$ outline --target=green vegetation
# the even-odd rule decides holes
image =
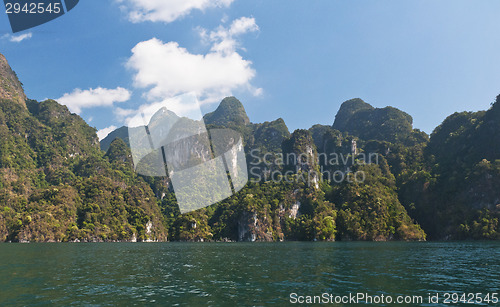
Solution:
[[[124,142],[128,147],[129,145],[129,136],[128,127],[124,126],[123,126],[108,134],[105,138],[100,141],[100,147],[102,151],[107,152],[113,140],[117,139],[118,138],[124,141]]]
[[[420,170],[417,175],[409,179],[406,185],[411,189],[420,190],[422,193],[414,193],[413,197],[415,216],[433,239],[500,239],[500,228],[498,222],[500,215],[500,195],[498,191],[500,184],[500,141],[497,136],[500,135],[500,94],[488,111],[455,113],[447,118],[432,134],[428,145],[423,152],[424,168]]]
[[[342,105],[332,126],[315,125],[308,130],[296,130],[291,135],[283,119],[258,124],[250,123],[242,104],[234,97],[225,98],[217,109],[204,117],[208,128],[230,128],[242,134],[248,163],[253,169],[250,182],[235,195],[209,207],[184,214],[180,213],[169,178],[139,176],[135,171],[128,142],[129,128],[121,127],[99,143],[95,130],[65,107],[52,100],[40,102],[25,99],[21,84],[2,56],[0,64],[0,241],[124,241],[171,240],[186,241],[377,240],[478,239],[500,239],[500,193],[500,95],[488,111],[456,113],[447,118],[430,136],[413,128],[411,116],[395,108],[375,108],[359,99],[349,100]],[[154,115],[151,125],[164,125],[178,115],[163,109]],[[337,172],[346,179],[335,183],[327,174]],[[192,157],[202,163],[210,154],[199,149],[200,157]],[[260,175],[279,172],[272,182]],[[363,174],[362,181],[351,180],[356,173]],[[300,159],[278,159],[290,154]],[[368,154],[375,154],[375,162]]]
[[[247,115],[243,106],[239,100],[234,97],[227,97],[222,100],[218,108],[213,112],[209,113],[204,116],[205,123],[208,125],[214,125],[228,127],[246,125],[250,123],[250,121]]]
[[[22,84],[18,79],[16,74],[10,67],[5,57],[0,53],[0,98],[7,99],[12,101],[26,108],[25,104],[26,96],[23,91]]]
[[[418,130],[414,130],[412,127],[413,120],[411,116],[401,110],[391,107],[379,108],[375,108],[358,98],[347,101],[343,103],[336,117],[332,127],[342,132],[347,132],[360,138],[366,140],[379,140],[394,143],[414,144],[426,141],[426,134]]]
[[[128,147],[120,140],[113,141],[106,155],[100,150],[95,130],[87,125],[79,116],[72,114],[64,107],[51,100],[38,103],[30,100],[26,101],[27,109],[9,99],[1,99],[0,104],[0,135],[2,139],[0,150],[0,202],[2,206],[0,213],[0,241],[86,241],[139,240],[164,240],[167,234],[156,198],[147,183],[133,172]]]
[[[411,220],[404,207],[400,204],[396,190],[395,179],[386,166],[382,168],[373,164],[359,167],[354,171],[363,171],[367,178],[362,182],[358,182],[354,181],[350,183],[346,181],[339,185],[333,188],[330,194],[330,200],[339,205],[338,220],[337,218],[339,236],[343,239],[354,240],[366,240],[383,241],[396,239],[397,240],[425,240],[426,236],[423,230]]]

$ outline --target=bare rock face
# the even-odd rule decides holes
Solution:
[[[12,70],[3,54],[0,54],[0,99],[12,100],[17,102],[26,108],[26,103],[25,105],[26,97],[21,83],[18,79],[16,73]]]
[[[294,131],[290,138],[283,141],[282,146],[283,154],[285,158],[285,163],[288,169],[292,170],[301,175],[301,177],[304,183],[311,184],[317,188],[319,188],[318,182],[320,178],[319,175],[318,155],[316,146],[310,132],[306,130],[299,129]]]

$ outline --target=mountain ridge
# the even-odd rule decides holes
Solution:
[[[232,95],[223,99],[218,106],[215,111],[208,113],[203,116],[204,120],[207,125],[223,125],[228,127],[233,126],[246,125],[250,123],[250,121],[247,115],[244,107],[242,103]]]
[[[251,123],[240,101],[233,97],[226,98],[216,110],[205,116],[208,128],[229,128],[242,133],[251,181],[238,193],[214,205],[184,214],[180,213],[169,177],[140,176],[135,172],[128,140],[128,127],[122,127],[111,133],[104,152],[94,129],[81,118],[53,100],[39,101],[24,99],[21,84],[9,66],[4,66],[0,75],[8,84],[0,95],[0,223],[0,241],[74,242],[133,241],[208,241],[355,240],[387,241],[391,240],[500,239],[500,197],[496,188],[500,183],[500,142],[495,136],[500,134],[500,95],[488,111],[452,114],[429,136],[413,128],[411,116],[393,107],[375,108],[359,99],[344,102],[332,126],[319,125],[290,132],[283,119],[260,123]],[[168,112],[155,113],[153,125],[159,125],[173,115]],[[345,180],[336,181],[335,175],[341,174]],[[362,175],[363,181],[352,180]]]
[[[22,83],[19,80],[16,73],[12,70],[6,59],[4,55],[0,53],[0,97],[4,99],[8,99],[13,100],[21,105],[26,108],[25,101],[27,98],[24,92]]]

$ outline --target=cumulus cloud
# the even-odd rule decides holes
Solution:
[[[107,135],[118,128],[115,126],[110,126],[105,128],[104,128],[97,131],[97,135],[100,141],[105,138]]]
[[[100,106],[112,106],[116,102],[124,102],[130,99],[131,95],[130,91],[122,87],[118,87],[115,89],[108,89],[99,87],[94,89],[82,90],[77,88],[70,93],[66,93],[60,98],[56,99],[59,103],[67,106],[70,110],[72,112],[79,114],[83,108],[86,108]]]
[[[136,87],[147,88],[146,97],[151,101],[157,101],[184,93],[193,92],[197,94],[201,103],[214,102],[231,94],[232,90],[239,88],[249,89],[253,93],[258,95],[263,90],[253,88],[249,81],[257,74],[252,67],[252,62],[243,58],[237,51],[240,47],[237,39],[238,35],[259,30],[253,18],[244,17],[233,21],[228,28],[220,27],[215,31],[209,32],[205,29],[199,29],[202,39],[212,45],[208,54],[194,54],[182,47],[176,42],[170,42],[166,43],[156,38],[141,42],[132,49],[132,55],[128,61],[127,66],[135,71],[134,80]]]
[[[7,39],[11,42],[18,43],[24,40],[30,39],[32,37],[32,33],[31,32],[27,32],[29,33],[26,33],[18,35],[14,35],[6,34],[2,36],[3,39]]]
[[[198,10],[203,11],[208,8],[219,7],[227,7],[235,0],[117,0],[121,4],[121,8],[128,13],[128,17],[131,22],[137,23],[146,21],[170,23],[189,14],[192,10]]]
[[[209,32],[205,29],[199,28],[201,39],[212,44],[211,51],[226,54],[230,54],[235,52],[237,48],[243,49],[239,43],[237,37],[245,33],[258,31],[260,29],[256,23],[254,18],[242,17],[233,21],[229,28],[226,28],[220,25],[217,30]]]

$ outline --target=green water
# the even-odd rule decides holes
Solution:
[[[326,293],[338,295],[361,292],[373,295],[421,295],[427,298],[429,293],[462,292],[500,293],[500,242],[407,243],[403,242],[372,243],[364,242],[336,242],[330,243],[308,242],[288,242],[284,243],[128,243],[66,244],[0,244],[0,305],[91,305],[95,306],[136,305],[140,306],[154,304],[169,306],[180,305],[197,306],[290,305],[290,292],[305,296]],[[452,306],[458,304],[423,304],[429,306]]]

